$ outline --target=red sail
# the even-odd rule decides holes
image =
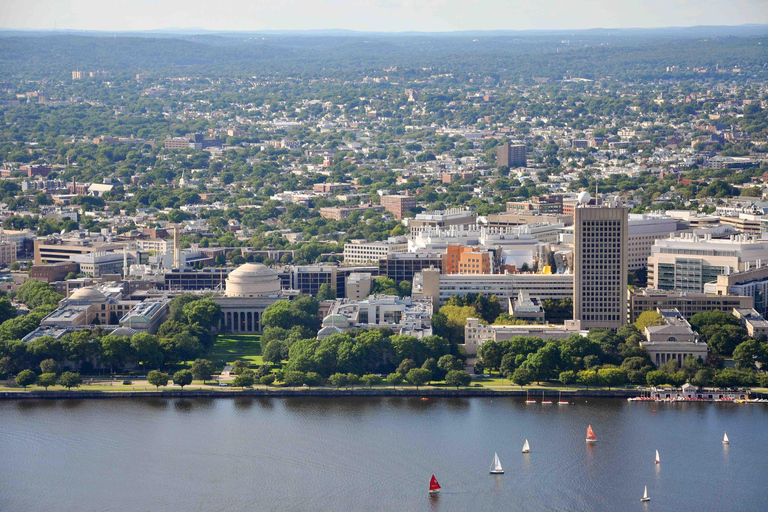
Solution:
[[[587,434],[586,438],[592,440],[596,440],[596,436],[593,431],[591,425],[589,425],[587,430]]]
[[[429,491],[433,491],[438,490],[441,488],[437,480],[433,474],[430,481]]]

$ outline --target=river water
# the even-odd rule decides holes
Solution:
[[[127,399],[0,402],[0,511],[78,511],[440,511],[768,511],[765,477],[768,463],[768,405],[631,403],[610,399],[577,399],[569,406],[527,405],[519,398],[421,399],[415,398],[311,398],[265,399],[243,397],[234,399]],[[428,481],[434,472],[443,489],[439,496],[428,496]],[[498,477],[488,473],[496,451],[506,472]],[[599,439],[595,445],[585,444],[585,430],[590,423]],[[640,503],[644,485],[648,486],[651,502]],[[526,437],[532,446],[530,455],[520,454]],[[654,464],[654,450],[659,449],[662,464]],[[724,430],[729,434],[730,446],[721,444]]]

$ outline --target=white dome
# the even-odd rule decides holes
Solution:
[[[322,327],[349,327],[350,322],[346,317],[340,314],[332,314],[325,317],[322,322]]]
[[[84,287],[77,290],[69,296],[69,300],[88,302],[98,302],[103,301],[107,298],[105,295],[96,289],[91,287]]]
[[[261,264],[253,263],[247,263],[242,265],[230,273],[226,281],[226,297],[253,297],[266,296],[280,293],[281,289],[281,284],[277,272]]]
[[[578,194],[577,198],[579,203],[584,204],[588,204],[591,199],[589,192],[585,191],[583,191]]]

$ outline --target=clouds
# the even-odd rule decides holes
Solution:
[[[364,31],[410,31],[570,29],[647,27],[768,23],[768,0],[549,0],[477,0],[472,2],[449,0],[278,0],[163,0],[159,2],[146,0],[28,0],[24,2],[6,0],[0,15],[0,26],[7,28],[107,30],[145,30],[175,27],[200,27],[212,30],[278,30],[345,29]]]

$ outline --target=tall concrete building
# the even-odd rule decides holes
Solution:
[[[583,204],[575,209],[574,222],[575,229],[574,244],[574,319],[582,329],[597,328],[619,328],[627,323],[628,309],[627,291],[628,257],[628,210],[623,207],[595,207]],[[588,194],[584,194],[583,199],[588,199]]]
[[[506,166],[511,168],[516,167],[526,167],[527,162],[526,157],[526,146],[523,144],[513,144],[505,143],[497,147],[497,166],[499,167]]]

